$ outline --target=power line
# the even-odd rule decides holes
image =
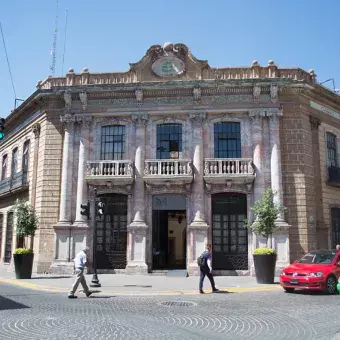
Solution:
[[[63,76],[64,62],[65,56],[66,44],[67,28],[68,12],[66,9],[65,14],[65,28],[64,41],[63,54],[62,63],[62,67],[61,76]]]
[[[0,28],[2,36],[3,43],[6,57],[8,67],[11,80],[13,90],[15,99],[16,99],[16,92],[14,83],[10,66],[7,50],[4,37],[1,21],[0,24]]]

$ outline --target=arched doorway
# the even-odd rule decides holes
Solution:
[[[97,221],[96,242],[96,249],[97,269],[125,269],[127,261],[126,255],[127,249],[127,196],[122,194],[107,194],[99,196],[101,200],[105,205],[104,215]]]
[[[244,222],[247,217],[247,197],[245,194],[231,193],[221,193],[212,195],[212,240],[213,262],[213,269],[218,270],[248,270],[248,232]]]

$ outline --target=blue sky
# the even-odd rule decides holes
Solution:
[[[246,66],[256,59],[264,66],[271,58],[281,67],[300,67],[307,70],[314,68],[320,82],[333,77],[340,89],[340,0],[287,0],[283,1],[267,0],[212,0],[208,1],[192,0],[148,0],[144,1],[84,0],[60,0],[59,31],[58,37],[56,74],[60,77],[64,35],[64,24],[65,10],[68,9],[68,27],[64,73],[72,66],[77,73],[87,66],[91,72],[124,71],[128,69],[128,62],[137,62],[151,45],[162,44],[167,41],[185,43],[198,59],[208,59],[210,66]],[[52,39],[54,27],[55,11],[55,0],[0,0],[0,19],[4,33],[18,99],[25,99],[34,91],[38,80],[45,79],[50,73]],[[0,39],[0,116],[7,116],[14,107],[14,95],[9,75],[2,41]]]

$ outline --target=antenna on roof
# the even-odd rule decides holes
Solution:
[[[61,76],[63,76],[64,62],[65,58],[66,42],[67,31],[68,15],[68,10],[66,10],[65,13],[65,25],[64,42],[63,52],[62,63]]]
[[[56,56],[57,35],[58,29],[58,20],[59,4],[59,0],[56,0],[56,10],[55,25],[53,37],[53,44],[51,52],[52,58],[52,63],[50,67],[51,75],[54,76],[55,74]]]

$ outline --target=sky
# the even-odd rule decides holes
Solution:
[[[196,58],[208,60],[210,66],[250,66],[253,60],[258,60],[261,65],[266,66],[269,60],[274,60],[279,67],[300,67],[306,70],[314,69],[320,82],[335,77],[336,87],[340,89],[340,0],[287,0],[283,1],[267,0],[166,0],[123,1],[105,0],[59,0],[59,14],[56,56],[56,76],[65,75],[69,68],[74,68],[78,74],[84,67],[88,67],[90,72],[103,72],[128,71],[129,63],[139,61],[150,46],[167,42],[186,44]],[[35,91],[37,82],[50,76],[51,54],[56,11],[56,0],[0,0],[0,20],[3,30],[17,98],[25,99]],[[0,36],[0,117],[6,117],[13,110],[15,97],[9,73],[3,43]],[[65,10],[68,11],[67,37],[63,73],[62,68],[65,28]],[[332,86],[331,82],[324,85]]]

